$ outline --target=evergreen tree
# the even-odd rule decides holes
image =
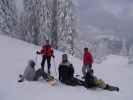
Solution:
[[[49,3],[48,0],[43,0],[42,5],[41,12],[42,10],[40,20],[41,25],[40,28],[42,30],[40,30],[42,34],[43,35],[44,35],[49,39],[51,39],[52,35],[52,31],[51,33],[52,27],[52,8],[51,8]]]
[[[22,34],[21,35],[24,39],[25,40],[32,43],[37,44],[42,44],[44,40],[48,39],[49,37],[50,39],[49,34],[51,31],[51,13],[52,13],[47,1],[48,0],[24,0],[24,12],[22,13],[20,25],[21,25],[21,28],[20,29]],[[23,25],[23,29],[22,27]]]
[[[38,44],[39,40],[38,37],[39,39],[40,31],[40,18],[39,20],[40,13],[40,9],[42,2],[41,4],[41,0],[24,0],[24,11],[22,19],[24,20],[22,20],[23,22],[21,24],[23,23],[24,24],[23,27],[25,28],[23,28],[25,32],[21,34],[24,34],[25,38],[26,41],[36,44]]]
[[[129,50],[128,60],[129,64],[132,64],[133,62],[133,46],[132,44]]]
[[[95,50],[96,54],[96,60],[99,64],[100,63],[105,59],[106,59],[106,55],[107,57],[109,50],[108,49],[107,40],[106,42],[103,38],[102,40],[98,41],[99,42],[96,47],[96,52]]]
[[[0,31],[5,34],[12,36],[16,36],[17,24],[17,16],[16,9],[15,0],[0,0]]]
[[[123,56],[127,56],[128,51],[126,45],[126,40],[124,38],[122,44],[122,50],[121,48],[120,55]]]
[[[52,7],[52,17],[51,15],[52,21],[52,26],[51,24],[52,28],[51,26],[52,37],[50,38],[52,38],[51,43],[52,41],[52,46],[57,49],[58,40],[57,33],[57,21],[58,23],[57,16],[57,9],[58,3],[57,5],[57,0],[53,0]]]
[[[67,52],[71,54],[75,53],[74,52],[74,38],[76,33],[75,24],[75,17],[74,17],[72,9],[73,5],[72,1],[70,0],[58,0],[57,3],[57,17],[56,17],[58,22],[57,23],[57,31],[58,43],[57,45],[60,50]]]

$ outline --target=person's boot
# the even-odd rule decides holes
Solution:
[[[117,87],[116,86],[116,91],[119,92],[119,88]]]
[[[24,79],[22,78],[19,80],[17,81],[20,83],[24,81]]]
[[[48,73],[50,76],[50,70],[48,68]]]

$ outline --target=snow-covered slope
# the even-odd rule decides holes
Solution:
[[[29,82],[17,83],[17,79],[19,74],[22,73],[29,59],[35,59],[36,55],[35,53],[40,47],[35,46],[21,41],[3,36],[0,35],[0,100],[52,100],[132,100],[133,98],[133,94],[132,96],[133,90],[133,85],[132,87],[133,81],[133,68],[131,64],[130,67],[127,63],[127,58],[125,58],[118,56],[109,56],[108,59],[101,64],[94,64],[94,69],[95,73],[98,77],[103,79],[107,82],[113,85],[119,86],[120,88],[120,92],[111,92],[99,89],[95,90],[88,90],[83,87],[79,87],[79,86],[75,87],[67,86],[60,83],[57,85],[53,87],[49,86],[45,81],[31,82]],[[55,70],[60,62],[62,52],[55,51],[55,63],[54,65],[54,60],[52,58],[52,71],[55,76]],[[81,61],[73,57],[70,57],[71,62],[73,62],[76,72],[80,74],[81,72],[80,70],[82,65]],[[37,64],[36,68],[40,67],[40,63],[41,57],[38,57]]]

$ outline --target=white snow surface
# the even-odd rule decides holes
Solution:
[[[94,64],[93,66],[95,74],[95,75],[104,80],[112,85],[119,86],[120,88],[120,92],[112,92],[100,89],[93,90],[91,89],[87,89],[81,86],[71,87],[72,86],[67,86],[58,82],[56,86],[51,86],[47,84],[48,83],[43,80],[41,80],[37,82],[28,82],[26,81],[22,83],[18,83],[17,81],[19,73],[23,73],[23,72],[29,59],[35,59],[36,55],[35,51],[41,48],[15,39],[0,35],[0,100],[133,100],[133,65],[128,65],[128,61],[127,58],[119,56],[112,55],[108,56],[106,60],[101,64]],[[54,60],[52,58],[52,72],[55,77],[57,77],[56,73],[55,72],[55,67],[57,70],[57,67],[61,60],[61,52],[55,50],[55,63],[54,65]],[[74,64],[75,72],[76,73],[81,74],[82,61],[79,60],[73,57],[69,57],[70,61]],[[36,69],[40,67],[41,58],[39,55],[37,62]]]

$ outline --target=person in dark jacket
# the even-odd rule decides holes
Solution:
[[[42,47],[41,51],[37,51],[37,54],[42,54],[42,60],[41,65],[43,72],[44,70],[45,61],[47,60],[47,64],[48,74],[50,74],[51,62],[51,57],[54,57],[53,49],[52,48],[50,44],[49,45],[49,40],[46,40],[46,44]]]
[[[28,64],[24,71],[23,75],[19,75],[20,79],[19,78],[18,82],[23,82],[24,80],[31,81],[37,81],[40,77],[44,77],[42,78],[46,80],[48,77],[48,75],[44,72],[43,71],[41,68],[36,71],[35,70],[35,62],[33,60],[29,60],[28,63]]]
[[[84,48],[84,52],[83,61],[83,65],[82,69],[83,79],[85,75],[86,75],[87,71],[91,69],[92,67],[93,61],[93,57],[89,50],[87,49],[89,48]]]
[[[83,85],[84,83],[84,82],[74,77],[74,70],[73,66],[68,60],[67,54],[63,54],[62,57],[62,61],[59,66],[58,70],[59,72],[59,81],[60,81],[65,84],[73,86],[79,85]]]
[[[85,87],[88,88],[92,88],[97,87],[101,88],[105,90],[114,91],[119,91],[119,88],[114,86],[112,86],[108,84],[107,84],[101,79],[99,79],[92,74],[94,73],[92,69],[90,69],[87,73],[85,77]]]

